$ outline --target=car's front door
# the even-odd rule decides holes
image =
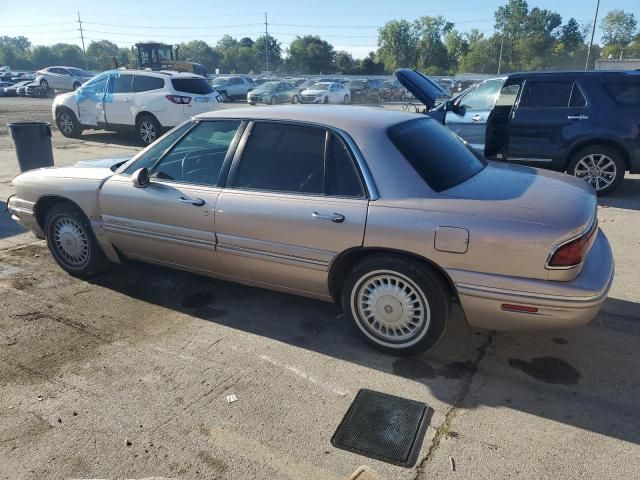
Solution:
[[[471,147],[480,152],[484,150],[486,122],[495,102],[504,81],[503,79],[492,79],[484,82],[460,97],[453,105],[452,109],[446,112],[445,119],[445,125],[452,131],[469,143]]]
[[[81,124],[88,126],[96,126],[100,123],[105,123],[104,108],[104,99],[109,73],[104,73],[95,77],[76,90],[74,94],[78,111],[78,117]]]
[[[508,158],[510,162],[521,163],[560,170],[564,169],[563,161],[569,146],[592,133],[594,129],[593,120],[589,120],[589,113],[586,99],[578,84],[570,80],[526,80],[521,95],[510,122],[510,131],[508,143]]]
[[[236,119],[215,121],[202,121],[180,127],[160,140],[121,173],[110,178],[101,189],[100,206],[105,230],[112,243],[127,256],[163,264],[167,264],[196,271],[215,272],[220,269],[215,250],[216,238],[214,227],[215,208],[224,178],[225,165],[229,164],[244,124]],[[132,181],[132,174],[142,167],[149,168],[151,183],[144,188],[136,187]]]
[[[117,72],[110,76],[104,101],[105,118],[107,123],[114,125],[133,125],[134,120],[133,115],[133,96],[132,87],[134,75]]]
[[[243,80],[239,77],[233,77],[229,79],[227,87],[227,93],[230,99],[232,98],[236,98],[242,94],[242,90]]]
[[[351,153],[340,137],[335,133],[323,128],[305,126],[289,123],[257,122],[251,126],[236,155],[227,186],[220,195],[216,209],[216,229],[218,237],[218,254],[225,274],[249,281],[273,285],[318,296],[328,296],[327,277],[330,264],[340,252],[362,245],[368,206],[368,201]]]

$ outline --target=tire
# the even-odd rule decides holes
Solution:
[[[271,105],[275,105],[276,103],[276,97],[274,96],[270,98],[269,104]]]
[[[136,123],[136,133],[143,144],[148,145],[152,143],[161,136],[161,125],[153,115],[149,114],[145,114],[140,117]]]
[[[373,347],[384,352],[400,356],[417,354],[428,350],[436,344],[444,332],[450,309],[450,296],[443,280],[430,270],[398,256],[376,255],[365,259],[356,265],[348,275],[341,296],[342,307],[346,317],[350,318],[356,328]],[[413,316],[404,315],[408,306],[414,307]],[[372,309],[367,309],[365,299],[371,301]],[[365,317],[366,311],[370,312],[370,316]],[[391,327],[395,327],[392,334]]]
[[[328,97],[325,97],[323,101],[323,104],[328,104],[329,102],[329,101]]]
[[[56,125],[60,131],[65,137],[72,138],[79,138],[82,133],[82,128],[74,113],[70,110],[66,108],[61,108],[56,115]]]
[[[294,95],[292,98],[291,102],[292,104],[296,104],[299,103],[299,99],[297,95]]]
[[[96,240],[89,221],[83,212],[77,207],[69,202],[62,202],[54,205],[47,214],[45,220],[45,229],[47,245],[54,259],[59,266],[71,275],[78,277],[84,277],[92,275],[101,271],[108,267],[109,263],[107,259]]]
[[[347,95],[345,95],[343,101],[344,104],[348,104],[349,102],[349,96]]]
[[[72,87],[73,89],[73,91],[76,91],[79,87],[80,89],[81,84],[79,82],[75,82]]]
[[[568,173],[586,181],[591,185],[599,196],[607,195],[617,189],[624,178],[626,167],[624,160],[618,150],[604,145],[594,145],[582,149],[573,154],[567,168]]]
[[[222,91],[221,93],[220,91],[223,101],[223,103],[225,103],[229,101],[229,97],[226,91]]]
[[[41,79],[40,83],[40,87],[46,92],[48,92],[49,88],[49,85],[47,80],[45,79]]]

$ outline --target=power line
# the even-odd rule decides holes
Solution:
[[[166,26],[152,26],[132,25],[112,24],[108,23],[90,22],[86,21],[82,23],[89,25],[107,26],[110,27],[121,28],[148,29],[189,29],[191,32],[195,27],[192,25],[186,25],[178,26],[174,25]],[[201,29],[222,28],[249,27],[247,26],[261,26],[263,23],[249,23],[245,24],[236,24],[216,25],[212,25],[209,27],[201,27]]]
[[[80,34],[82,43],[83,55],[86,70],[88,68],[87,64],[86,51],[85,46],[83,29],[79,11],[77,13],[78,17],[78,21]]]

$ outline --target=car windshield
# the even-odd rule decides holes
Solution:
[[[431,118],[419,118],[400,123],[388,129],[387,133],[390,140],[421,177],[434,191],[439,192],[453,187],[460,184],[479,173],[486,166],[486,162],[478,155],[473,152],[462,139],[444,128]]]
[[[348,83],[349,88],[350,87],[361,87],[365,85],[366,84],[366,80],[353,80]]]
[[[218,86],[226,84],[228,80],[227,78],[216,78],[209,83],[213,86]]]
[[[76,76],[89,77],[93,76],[92,75],[91,73],[85,70],[77,68],[73,68],[71,67],[66,69],[72,74]]]
[[[329,89],[331,85],[330,83],[317,83],[311,86],[310,89],[313,90],[329,90]]]
[[[172,84],[176,91],[181,92],[196,94],[208,94],[214,91],[213,87],[203,78],[175,78],[171,80]]]
[[[302,83],[301,83],[300,87],[307,88],[308,88],[317,83],[317,80],[313,79],[308,79],[310,80],[307,80]]]

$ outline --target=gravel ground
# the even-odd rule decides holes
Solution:
[[[640,235],[640,176],[630,176],[616,194],[600,201],[599,222],[612,243],[618,275],[603,311],[589,326],[577,330],[523,334],[496,333],[469,329],[456,308],[447,335],[432,353],[402,360],[377,353],[365,345],[332,305],[129,261],[87,281],[68,276],[55,265],[42,242],[23,232],[3,213],[0,222],[0,479],[83,478],[347,479],[360,465],[367,465],[379,479],[478,478],[569,479],[636,478],[640,469],[640,364],[638,353],[640,334],[640,260],[637,254]],[[364,387],[425,402],[434,410],[416,466],[404,469],[331,447],[329,440],[358,390]],[[15,120],[49,120],[50,100],[0,98],[0,200],[11,194],[10,180],[18,170],[5,123]],[[54,130],[53,142],[56,165],[68,165],[80,159],[130,155],[139,149],[133,138],[102,132],[87,133],[81,140],[64,139]],[[225,397],[232,394],[239,400],[229,404]]]

